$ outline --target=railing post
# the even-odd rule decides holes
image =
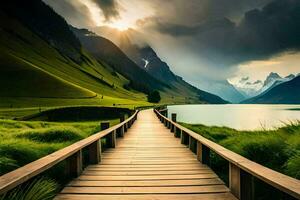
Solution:
[[[252,175],[239,168],[239,167],[232,163],[229,163],[229,187],[231,191],[232,194],[237,198],[243,200],[253,200],[254,198],[254,179]]]
[[[174,135],[176,138],[180,138],[181,132],[181,130],[180,129],[175,127],[175,130]]]
[[[173,122],[176,122],[177,118],[176,120],[177,116],[176,113],[172,113],[171,118]],[[176,128],[172,123],[171,128],[171,132],[177,133],[176,132],[175,128],[176,130]],[[175,135],[175,134],[174,133],[174,135]]]
[[[197,144],[195,139],[191,136],[189,136],[189,148],[193,153],[197,153]]]
[[[231,191],[232,194],[239,199],[241,199],[241,185],[240,168],[235,165],[231,163],[229,163],[229,187]]]
[[[189,139],[188,134],[181,130],[181,137],[180,135],[181,139],[181,144],[183,144],[188,145],[189,143]]]
[[[82,172],[82,150],[79,150],[79,151],[70,156],[67,160],[67,171],[68,169],[67,173],[72,177],[78,177]]]
[[[100,140],[98,140],[89,145],[88,149],[89,159],[89,163],[92,164],[98,164],[101,160],[101,147]]]
[[[124,126],[121,126],[118,130],[118,136],[120,137],[124,137]],[[120,118],[120,123],[124,122],[125,120],[125,115],[121,115]]]
[[[109,122],[101,122],[100,127],[102,131],[108,129],[110,125]],[[105,150],[106,147],[107,148],[108,141],[106,140],[108,140],[107,137],[108,136],[103,137],[106,139],[105,148],[103,148],[103,150],[101,146],[101,151],[101,152]]]
[[[255,194],[254,181],[254,177],[252,175],[241,169],[240,170],[240,183],[241,183],[240,187],[241,193],[240,191],[240,196],[242,200],[254,200]]]
[[[201,143],[202,142],[197,141],[197,159],[203,164],[210,165],[210,149]]]

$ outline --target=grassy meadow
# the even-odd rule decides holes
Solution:
[[[270,168],[295,178],[300,179],[300,122],[290,123],[283,127],[273,130],[247,131],[240,131],[225,127],[220,127],[189,124],[181,123],[186,127],[219,144],[251,160]],[[223,163],[222,159],[217,159],[215,155],[212,155],[213,165],[221,167]]]
[[[206,126],[198,124],[188,124],[182,123],[182,125],[221,145],[226,148],[231,150],[251,160],[274,170],[295,178],[300,180],[300,122],[290,123],[283,127],[273,130],[247,131],[240,131],[226,127]],[[275,199],[294,199],[289,197],[288,197],[283,193],[277,190],[256,178],[254,178],[254,199],[262,200]],[[229,165],[227,161],[212,151],[210,157],[210,166],[219,176],[227,185],[229,181]]]
[[[44,122],[40,121],[34,122],[8,120],[0,120],[0,176],[6,173],[58,150],[100,131],[100,121],[82,122]],[[114,120],[110,120],[110,124],[113,125],[119,123],[119,119]]]

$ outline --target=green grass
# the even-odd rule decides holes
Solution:
[[[249,159],[275,170],[295,178],[300,179],[300,122],[288,124],[284,127],[273,130],[249,131],[237,131],[237,130],[225,127],[216,127],[214,126],[210,127],[202,125],[182,124],[186,127],[219,144]],[[222,165],[222,161],[217,159],[215,165],[219,166]]]
[[[8,120],[0,120],[0,175],[4,174],[15,169],[40,158],[69,145],[77,141],[87,137],[99,131],[100,131],[100,121],[84,122],[52,123],[54,122],[31,122]],[[110,121],[111,126],[120,123],[118,119]]]
[[[20,186],[7,193],[0,196],[0,200],[50,200],[54,198],[59,187],[55,181],[47,178],[38,178],[40,179],[36,179],[28,184]]]
[[[219,144],[253,161],[272,169],[300,180],[300,124],[298,122],[288,124],[284,127],[274,130],[248,131],[239,131],[226,127],[221,127],[198,125],[187,124],[181,123],[186,127]],[[288,199],[280,191],[265,183],[257,178],[254,178],[254,195],[254,199],[264,200],[275,199]],[[229,181],[229,166],[228,161],[211,151],[210,158],[210,166],[227,185]]]

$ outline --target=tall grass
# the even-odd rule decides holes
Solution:
[[[45,178],[38,178],[40,179],[36,179],[30,183],[29,184],[20,186],[9,192],[1,196],[0,195],[0,200],[48,200],[53,199],[58,189],[58,184],[53,180]]]
[[[4,174],[15,169],[40,158],[80,140],[100,131],[100,122],[96,121],[92,122],[61,123],[41,122],[32,122],[8,120],[0,120],[0,175]],[[118,120],[110,120],[112,126],[118,122]]]
[[[247,158],[263,165],[277,171],[298,179],[300,179],[300,122],[292,123],[286,124],[286,126],[275,130],[269,130],[263,129],[259,131],[237,131],[237,130],[225,127],[210,127],[202,125],[181,124],[186,127],[219,144]],[[254,199],[262,200],[277,199],[289,199],[283,193],[260,180],[256,178],[253,179],[254,183],[253,191]],[[209,155],[211,161],[210,166],[219,176],[227,185],[229,181],[229,165],[227,161],[213,152]]]
[[[293,177],[300,179],[300,122],[291,122],[283,127],[275,130],[244,131],[240,131],[225,127],[210,127],[202,125],[182,124],[186,127],[219,144],[247,158],[272,169]],[[219,167],[225,163],[219,159],[213,158],[213,164]]]

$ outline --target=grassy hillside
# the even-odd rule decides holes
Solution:
[[[0,11],[0,54],[1,52],[0,61],[1,82],[0,95],[1,93],[0,107],[24,107],[47,106],[80,105],[95,105],[99,104],[103,105],[124,104],[137,105],[146,103],[146,95],[135,91],[124,90],[123,85],[129,83],[129,81],[106,64],[101,64],[90,56],[83,49],[81,53],[85,61],[79,64],[65,56],[14,18]]]
[[[20,58],[12,56],[0,51],[0,59],[1,61],[0,66],[1,70],[0,79],[0,85],[4,86],[6,87],[2,87],[0,95],[2,97],[22,97],[53,98],[91,98],[96,97],[96,93],[87,90],[58,78],[40,69],[34,65]]]

